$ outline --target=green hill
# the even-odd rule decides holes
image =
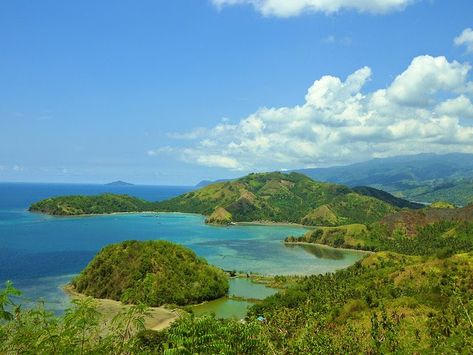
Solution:
[[[287,243],[299,242],[325,244],[329,246],[362,249],[376,251],[391,251],[411,255],[450,255],[457,253],[473,251],[473,205],[462,208],[435,208],[427,207],[421,210],[405,210],[386,216],[379,221],[368,226],[360,225],[350,225],[334,227],[320,227],[307,232],[303,237],[296,237],[290,236],[285,239]]]
[[[199,213],[210,217],[209,222],[218,223],[263,221],[301,223],[308,225],[337,225],[353,223],[370,223],[378,220],[388,214],[396,211],[396,207],[379,199],[360,194],[344,186],[330,183],[316,182],[304,175],[296,173],[285,174],[280,172],[251,174],[239,179],[212,184],[196,191],[190,192],[166,201],[156,203],[156,210],[161,211]],[[223,221],[218,216],[223,216]]]
[[[397,207],[401,208],[420,209],[426,206],[423,204],[413,202],[394,196],[391,194],[382,190],[367,186],[359,186],[352,189],[360,194],[377,198],[393,205]]]
[[[128,303],[143,303],[150,306],[159,306],[163,304],[171,304],[184,305],[193,304],[222,297],[227,293],[229,287],[227,277],[220,269],[210,265],[203,259],[196,256],[194,252],[187,248],[165,241],[127,241],[117,244],[109,245],[101,250],[73,282],[72,286],[79,292],[92,297],[118,300]]]
[[[153,204],[144,200],[126,195],[108,194],[93,196],[64,196],[49,198],[30,205],[29,211],[45,213],[52,215],[61,215],[65,216],[93,214],[105,214],[123,212],[136,212],[149,211],[153,209]]]

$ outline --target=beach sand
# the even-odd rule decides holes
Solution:
[[[177,310],[170,310],[163,307],[149,307],[148,311],[149,315],[145,319],[145,325],[147,329],[156,330],[156,331],[164,329],[170,326],[180,316]],[[124,309],[130,307],[130,305],[125,305],[118,301],[106,299],[98,299],[94,298],[98,305],[97,309],[103,316],[106,323],[110,322],[114,316]],[[77,292],[69,285],[64,287],[65,292],[74,299],[78,299],[86,297],[86,296]]]

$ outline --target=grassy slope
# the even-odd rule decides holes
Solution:
[[[295,286],[282,293],[268,298],[252,309],[252,316],[263,315],[267,320],[271,342],[287,353],[307,353],[311,352],[334,353],[385,353],[389,352],[408,353],[421,351],[456,352],[473,345],[473,329],[466,314],[473,310],[473,288],[473,253],[459,254],[442,260],[430,257],[408,256],[387,252],[372,254],[356,265],[332,275],[311,276],[303,279]]]
[[[157,204],[157,210],[164,211],[189,212],[210,215],[218,208],[224,208],[231,216],[233,221],[265,221],[336,225],[350,223],[371,223],[396,210],[394,206],[375,198],[358,194],[346,187],[341,185],[317,182],[303,175],[295,173],[288,174],[277,173],[251,174],[240,179],[229,182],[220,182]],[[313,218],[314,210],[323,206],[332,213],[328,219],[322,214],[321,218]]]
[[[473,251],[473,205],[463,208],[426,208],[414,211],[403,211],[385,216],[382,220],[369,226],[353,225],[317,228],[308,232],[300,238],[290,237],[286,238],[286,242],[303,242],[324,244],[336,247],[352,248],[378,251],[388,250],[411,255],[450,255],[454,253]]]

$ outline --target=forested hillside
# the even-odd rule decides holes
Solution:
[[[93,196],[63,196],[45,199],[31,205],[29,210],[33,212],[39,212],[54,215],[61,215],[65,216],[93,214],[105,214],[123,212],[134,212],[149,211],[153,209],[153,204],[144,200],[126,195],[108,194]]]
[[[361,194],[341,185],[317,182],[303,175],[295,173],[287,174],[276,172],[272,173],[252,174],[233,181],[216,183],[166,201],[158,202],[155,207],[160,211],[172,211],[198,213],[209,216],[209,221],[217,223],[264,221],[302,223],[308,225],[337,225],[349,223],[371,223],[396,210],[396,207],[379,199]]]
[[[82,272],[73,280],[72,285],[76,291],[89,296],[117,300],[127,303],[140,304],[151,306],[158,306],[166,304],[188,305],[218,298],[225,295],[229,287],[227,277],[224,272],[217,268],[208,264],[205,260],[197,257],[194,252],[185,247],[164,241],[127,241],[117,244],[109,245],[100,251]]]

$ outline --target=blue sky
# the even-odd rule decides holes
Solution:
[[[240,0],[46,1],[17,0],[0,2],[0,181],[105,182],[118,179],[147,184],[193,184],[203,179],[240,176],[250,171],[289,169],[298,167],[338,165],[377,157],[424,152],[472,151],[473,143],[473,86],[469,62],[473,63],[472,1],[424,0],[341,0],[330,2],[319,0]],[[328,8],[327,4],[339,4],[338,8]]]

